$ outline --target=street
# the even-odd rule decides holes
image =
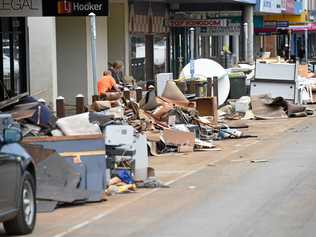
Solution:
[[[0,236],[57,237],[314,237],[316,232],[316,159],[314,143],[316,135],[316,0],[48,0],[0,0],[0,228]]]
[[[220,153],[202,153],[195,155],[200,167],[191,167],[190,171],[184,173],[178,172],[178,178],[167,176],[168,171],[156,171],[162,176],[162,180],[168,180],[171,188],[167,189],[142,190],[138,193],[110,197],[109,201],[104,203],[76,207],[62,208],[51,214],[39,214],[37,226],[34,233],[29,236],[48,236],[52,237],[75,236],[163,236],[167,237],[188,236],[275,236],[279,237],[286,236],[314,236],[316,220],[316,183],[316,164],[314,160],[313,144],[316,133],[316,118],[273,121],[264,121],[258,125],[263,131],[267,125],[275,124],[273,129],[260,139],[256,141],[250,139],[242,141],[246,149],[239,148],[225,158],[221,157]],[[205,157],[204,163],[199,161],[198,156]],[[178,165],[183,161],[178,157]],[[184,163],[180,166],[185,169]],[[192,157],[186,161],[188,164]],[[280,126],[282,121],[284,125]]]

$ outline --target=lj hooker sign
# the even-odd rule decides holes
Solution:
[[[108,0],[0,0],[0,17],[6,17],[29,16],[88,16],[92,12],[99,16],[108,16]]]
[[[96,14],[98,16],[107,16],[108,14],[108,0],[43,0],[43,15],[46,16],[87,16],[92,12]]]

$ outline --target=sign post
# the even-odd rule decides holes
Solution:
[[[304,30],[305,36],[305,59],[307,65],[308,63],[308,29],[306,29]]]
[[[97,87],[97,77],[96,58],[96,16],[94,13],[90,13],[89,15],[90,19],[90,28],[91,46],[92,65],[93,79],[93,85],[94,95],[96,95],[98,94]]]

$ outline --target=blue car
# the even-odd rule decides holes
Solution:
[[[35,166],[31,156],[27,153],[19,143],[22,139],[22,133],[18,126],[14,125],[10,115],[6,114],[0,114],[0,188],[0,219],[7,234],[12,235],[23,235],[31,233],[33,231],[36,221],[36,181]]]

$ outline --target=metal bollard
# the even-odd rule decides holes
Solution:
[[[212,98],[214,99],[212,101],[213,115],[213,122],[216,126],[218,123],[218,97],[216,96]]]
[[[56,110],[57,110],[56,112],[57,118],[61,118],[65,117],[65,112],[64,97],[60,96],[56,98]]]
[[[128,88],[124,88],[123,92],[123,96],[126,100],[130,100],[130,90]]]
[[[141,87],[137,87],[136,90],[136,101],[139,102],[142,100],[142,95],[143,91]]]
[[[99,101],[100,99],[99,95],[93,95],[92,98],[92,103],[96,102],[94,101]]]
[[[201,83],[200,83],[197,81],[195,81],[195,96],[197,97],[201,97],[201,87],[202,87]]]
[[[218,78],[216,77],[212,77],[214,78],[207,78],[207,95],[208,97],[212,97],[214,96],[218,97]]]
[[[85,112],[84,100],[84,96],[82,94],[78,94],[76,97],[76,114],[80,114]]]
[[[211,78],[207,78],[207,95],[208,97],[212,97],[213,95],[213,79]]]
[[[219,96],[218,91],[218,77],[213,77],[213,92],[214,92],[213,96],[216,97],[217,107],[218,105],[218,94]]]

